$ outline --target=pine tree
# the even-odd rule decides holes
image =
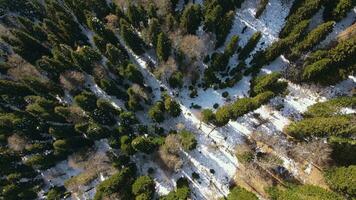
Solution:
[[[50,55],[49,49],[45,47],[37,40],[31,36],[24,32],[19,30],[13,30],[11,31],[13,38],[2,38],[11,45],[13,46],[13,50],[22,57],[29,62],[33,64],[35,63],[35,61],[46,55]]]
[[[137,54],[140,55],[144,53],[143,46],[144,48],[143,42],[139,36],[130,28],[127,22],[123,19],[121,19],[120,22],[120,30],[121,36],[129,47]]]
[[[171,45],[168,37],[162,32],[158,35],[157,43],[156,52],[159,59],[159,60],[163,61],[167,61],[167,60],[171,53]]]
[[[192,5],[185,7],[185,8],[181,17],[180,26],[184,32],[185,32],[189,34],[195,34],[195,33],[197,29],[200,25],[202,16],[201,8],[199,4],[192,4]]]

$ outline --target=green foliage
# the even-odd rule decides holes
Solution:
[[[335,23],[334,21],[331,21],[324,23],[315,28],[310,32],[306,36],[303,41],[302,41],[294,47],[292,48],[290,57],[294,60],[298,59],[301,55],[304,52],[310,50],[316,45],[320,42],[324,40],[330,32],[332,32]]]
[[[87,46],[83,46],[83,47],[77,49],[77,50],[72,52],[72,58],[75,64],[81,68],[84,71],[88,73],[91,73],[92,68],[93,70],[94,65],[100,62],[101,60],[101,54],[91,47]]]
[[[333,136],[348,137],[355,134],[356,128],[352,121],[352,116],[336,116],[332,117],[321,117],[309,118],[290,124],[286,129],[286,133],[298,139],[313,137],[320,137]]]
[[[49,168],[55,165],[56,160],[57,161],[56,157],[52,154],[45,155],[39,154],[35,154],[28,158],[25,162],[25,164],[30,166],[36,169],[40,169],[44,170]]]
[[[237,186],[232,189],[231,188],[230,194],[227,196],[227,200],[258,200],[258,198],[254,193],[250,192],[245,189],[238,186]]]
[[[232,26],[233,21],[234,17],[234,6],[230,6],[233,5],[237,5],[232,1],[228,0],[224,1],[220,1],[215,0],[211,1],[204,1],[204,28],[205,30],[210,32],[215,33],[217,41],[216,46],[217,47],[222,46],[225,41],[226,37],[229,33]]]
[[[54,112],[54,107],[57,105],[52,101],[51,101],[39,96],[28,96],[25,98],[25,100],[30,103],[26,106],[26,111],[29,113],[33,114],[33,115],[43,119],[43,120],[54,121],[60,121],[62,118],[56,114]]]
[[[295,12],[291,13],[288,17],[284,27],[283,28],[279,35],[282,39],[288,36],[293,29],[295,25],[296,25],[301,21],[308,19],[310,19],[321,7],[325,1],[321,0],[305,0],[301,2],[303,3],[297,3],[299,4],[297,8],[295,8]]]
[[[156,146],[155,145],[152,140],[152,138],[144,136],[139,136],[132,140],[131,145],[133,149],[139,152],[140,152],[144,153],[149,154],[153,152]]]
[[[202,121],[205,123],[212,123],[215,119],[215,115],[211,109],[206,109],[202,110]]]
[[[81,149],[81,148],[89,146],[93,144],[91,141],[81,137],[70,137],[72,138],[56,140],[53,144],[53,145],[55,152],[56,155],[66,155],[72,153],[77,150]]]
[[[130,169],[128,168],[124,168],[119,172],[113,175],[104,181],[99,184],[96,188],[96,193],[94,197],[94,200],[100,200],[110,196],[110,195],[115,194],[121,199],[130,199],[132,198],[131,187],[132,182],[133,184],[134,178]]]
[[[162,101],[157,101],[150,109],[148,112],[148,114],[153,121],[154,119],[154,121],[159,123],[164,121],[165,117],[164,116],[165,109],[164,104]]]
[[[270,0],[261,0],[259,3],[255,16],[255,18],[259,18],[264,11],[269,1]]]
[[[147,200],[152,199],[153,196],[155,191],[155,184],[152,178],[148,176],[139,176],[132,185],[132,193],[136,196],[136,200],[144,200],[143,196],[146,197],[148,197]]]
[[[170,86],[174,88],[181,88],[183,85],[183,75],[180,71],[176,71],[174,72],[173,72],[168,81]]]
[[[148,27],[146,33],[146,37],[148,41],[148,43],[150,43],[155,47],[156,47],[158,38],[158,34],[159,35],[161,31],[160,24],[157,18],[152,18],[154,19],[150,19]]]
[[[23,84],[8,80],[0,80],[0,92],[1,94],[5,94],[13,96],[21,96],[23,97],[28,95],[32,95],[33,93],[28,87]]]
[[[263,51],[260,51],[255,54],[251,62],[252,66],[246,71],[248,75],[249,73],[258,74],[259,71],[264,65],[269,63],[273,61],[281,55],[281,54],[289,52],[291,47],[297,42],[298,42],[306,31],[309,25],[310,20],[304,20],[295,25],[293,29],[288,36],[279,40],[275,42],[270,46]]]
[[[356,52],[356,37],[351,37],[350,39],[342,41],[333,48],[326,52],[318,52],[318,54],[313,54],[313,58],[308,60],[307,64],[304,68],[302,77],[304,81],[320,83],[324,85],[328,85],[336,83],[339,81],[347,78],[349,74],[352,74],[353,69],[356,64],[356,60],[354,56]]]
[[[317,186],[307,185],[303,185],[299,186],[291,186],[293,187],[286,189],[288,190],[280,190],[276,188],[270,190],[270,195],[272,200],[286,200],[284,199],[293,200],[299,200],[303,199],[314,200],[341,200],[345,199],[341,196],[333,192],[329,191],[326,190]]]
[[[175,191],[171,191],[168,195],[161,197],[160,200],[187,200],[190,196],[190,192],[189,183],[187,179],[185,178],[180,178],[179,180],[178,178],[176,185],[177,185],[177,189]]]
[[[129,58],[128,54],[124,48],[118,48],[112,44],[111,45],[110,43],[106,45],[106,50],[105,54],[108,59],[112,64],[117,65],[124,64],[126,60],[130,59]]]
[[[27,61],[33,64],[39,59],[43,56],[50,55],[50,53],[49,49],[44,46],[36,39],[30,35],[24,32],[24,31],[14,29],[12,30],[11,31],[11,38],[4,36],[2,36],[2,40],[3,39],[13,47],[14,52],[18,54]]]
[[[252,98],[243,98],[239,99],[231,104],[219,107],[216,112],[215,116],[215,120],[214,124],[217,126],[224,126],[228,123],[230,119],[236,119],[251,111],[255,110],[263,104],[267,103],[271,98],[275,96],[274,92],[269,91],[268,91],[261,93],[256,96]]]
[[[225,71],[228,64],[230,58],[230,54],[220,53],[214,53],[211,58],[211,62],[209,66],[209,68],[210,68],[216,71]]]
[[[141,72],[138,70],[136,66],[132,64],[128,64],[125,69],[124,74],[125,78],[126,78],[131,81],[140,85],[143,85],[144,79],[144,78]]]
[[[184,150],[189,151],[189,150],[193,150],[195,149],[197,145],[197,141],[195,137],[194,133],[191,132],[186,130],[183,130],[179,132],[180,141],[182,145]]]
[[[251,96],[256,96],[256,95],[267,91],[271,91],[275,93],[276,94],[282,93],[286,88],[287,87],[287,83],[279,80],[281,78],[281,74],[276,72],[270,74],[259,76],[255,78],[251,81],[251,88],[252,88],[250,92]]]
[[[180,104],[169,96],[164,99],[164,106],[166,111],[173,117],[178,117],[181,113],[181,111]]]
[[[49,129],[48,133],[58,139],[71,137],[76,135],[73,125],[58,125],[52,124]]]
[[[224,53],[230,57],[234,54],[239,47],[238,43],[239,41],[239,36],[237,35],[235,35],[231,37],[231,39],[227,45],[224,51]]]
[[[356,150],[356,145],[355,140],[354,140],[350,138],[345,138],[333,137],[333,136],[329,138],[329,141],[333,150],[331,156],[334,162],[341,166],[356,165],[356,157],[351,153],[349,152],[355,152]]]
[[[134,113],[132,112],[122,112],[119,116],[122,125],[124,126],[128,126],[133,125],[138,123],[138,121]]]
[[[324,80],[326,81],[324,77],[320,75],[327,73],[332,66],[332,64],[333,64],[331,59],[325,58],[326,59],[322,59],[312,64],[305,67],[303,71],[302,78],[303,80],[308,81],[320,81]],[[328,79],[327,81],[329,81]]]
[[[156,53],[160,61],[167,61],[167,60],[171,53],[171,46],[169,38],[162,32],[158,35],[156,49]]]
[[[326,181],[330,187],[332,189],[338,192],[342,193],[351,197],[356,195],[356,181],[355,183],[356,177],[356,165],[354,165],[347,167],[343,167],[333,168],[327,171],[325,174]]]
[[[48,18],[44,22],[50,22],[50,24],[47,23],[46,32],[47,30],[49,40],[54,44],[60,44],[64,43],[72,47],[74,47],[79,44],[80,45],[88,44],[88,38],[83,34],[79,25],[72,16],[72,15],[68,10],[63,7],[63,5],[56,1],[45,1],[45,7]]]
[[[196,31],[200,25],[202,17],[202,13],[201,8],[199,4],[191,4],[187,6],[185,6],[184,10],[180,19],[180,26],[183,31],[184,32],[190,34],[195,34]]]
[[[120,150],[124,153],[130,155],[132,155],[135,151],[132,146],[131,144],[132,140],[129,136],[125,135],[120,138]]]
[[[65,188],[63,187],[53,187],[55,188],[51,188],[48,192],[46,196],[48,200],[59,200],[63,197],[65,192]]]
[[[313,105],[309,107],[308,108],[307,112],[304,113],[304,116],[309,118],[314,117],[328,117],[338,115],[342,114],[341,113],[341,109],[345,107],[352,107],[352,108],[356,106],[356,97],[350,97],[344,96],[346,97],[339,97],[329,100],[325,102],[320,102]]]
[[[324,19],[325,21],[330,20],[334,20],[338,22],[339,21],[346,17],[349,11],[354,7],[355,3],[353,0],[338,0],[336,1],[331,1],[327,3],[324,13]]]
[[[121,36],[126,43],[132,50],[135,53],[139,55],[143,54],[144,52],[144,44],[141,38],[136,34],[134,30],[131,29],[127,22],[123,19],[121,19],[120,22],[120,32]]]
[[[143,23],[145,25],[147,22],[147,14],[143,7],[141,6],[135,6],[134,4],[130,4],[128,7],[127,12],[127,17],[130,23],[135,27],[140,27],[140,23]]]
[[[96,103],[97,99],[95,95],[93,93],[86,91],[84,91],[78,95],[74,97],[75,103],[79,106],[84,110],[90,112],[92,112],[96,107]]]
[[[255,32],[248,41],[246,45],[245,45],[239,53],[238,59],[239,58],[241,60],[245,60],[249,55],[255,48],[262,36],[261,32]]]

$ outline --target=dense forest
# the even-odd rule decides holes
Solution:
[[[85,0],[0,0],[0,200],[65,199],[181,200],[190,199],[249,200],[260,199],[283,200],[355,200],[356,194],[356,0]]]

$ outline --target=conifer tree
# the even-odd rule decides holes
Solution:
[[[159,59],[159,60],[163,61],[167,61],[168,57],[170,56],[171,50],[171,45],[168,37],[167,37],[163,32],[158,35],[156,51],[157,55]]]
[[[189,6],[186,6],[181,17],[180,25],[183,31],[189,34],[194,34],[199,26],[201,22],[202,14],[201,9],[199,4],[193,4]]]

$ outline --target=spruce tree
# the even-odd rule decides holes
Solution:
[[[167,61],[167,60],[171,53],[171,45],[168,37],[162,32],[158,35],[156,51],[158,57],[160,61]]]

